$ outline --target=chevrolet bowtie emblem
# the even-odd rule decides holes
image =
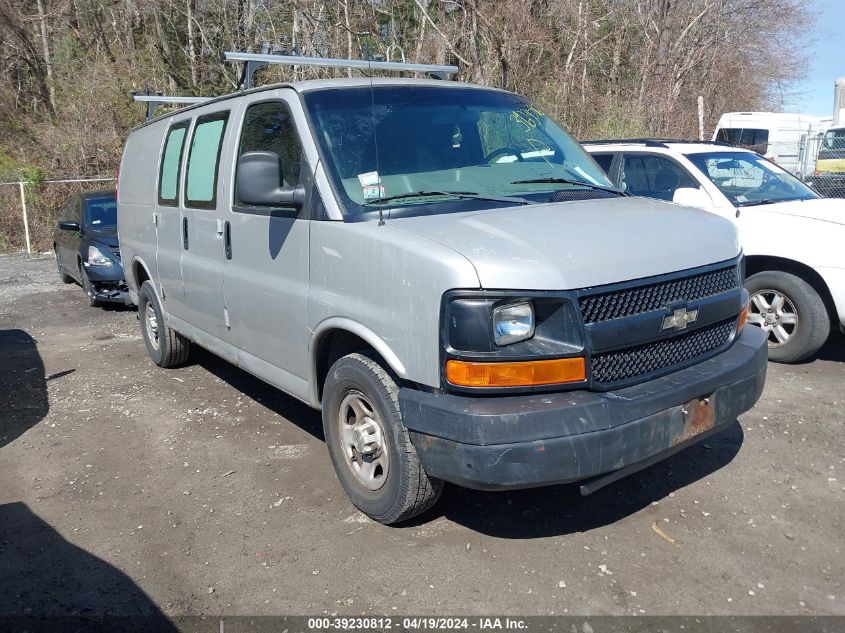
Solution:
[[[685,308],[674,309],[673,314],[665,317],[662,323],[662,331],[672,329],[679,331],[686,329],[688,325],[695,322],[698,314],[698,310],[691,310],[689,311]]]

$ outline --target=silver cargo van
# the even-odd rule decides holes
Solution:
[[[119,178],[119,232],[128,283],[150,357],[163,368],[183,363],[196,343],[323,412],[326,443],[340,482],[357,508],[384,524],[402,521],[423,512],[437,500],[445,481],[476,489],[508,489],[581,481],[584,495],[724,428],[753,406],[762,391],[766,372],[766,340],[759,328],[744,328],[747,296],[742,287],[742,255],[733,223],[705,212],[619,193],[584,150],[539,110],[512,93],[449,81],[365,78],[309,81],[242,91],[154,119],[131,132],[125,147]]]

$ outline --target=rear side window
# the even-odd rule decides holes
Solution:
[[[186,206],[197,208],[212,209],[216,208],[216,195],[218,175],[219,159],[229,111],[207,115],[198,118],[194,129],[188,157],[185,194]]]
[[[172,126],[168,132],[160,165],[158,203],[164,206],[177,206],[177,199],[179,187],[180,167],[185,137],[188,125],[187,121]]]
[[[275,152],[279,157],[282,170],[282,187],[293,187],[300,183],[300,174],[302,155],[302,148],[290,110],[284,102],[275,101],[255,104],[246,109],[238,156],[247,152],[260,151]],[[248,206],[237,197],[237,187],[235,187],[235,206]]]
[[[698,188],[698,186],[684,170],[672,160],[661,156],[642,154],[631,154],[623,156],[621,181],[626,191],[637,196],[651,197],[671,201],[676,190],[683,187]]]

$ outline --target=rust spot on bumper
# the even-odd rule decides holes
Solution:
[[[712,396],[697,398],[687,403],[681,408],[684,416],[684,425],[680,433],[675,436],[672,441],[672,446],[680,444],[692,438],[713,428],[715,424],[715,404]]]

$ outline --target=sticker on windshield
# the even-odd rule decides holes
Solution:
[[[741,195],[741,194],[736,196],[736,201],[739,202],[745,202],[747,201],[747,197],[745,195]]]
[[[364,201],[377,199],[385,197],[385,189],[381,181],[377,171],[373,171],[360,174],[357,176],[362,188],[362,196]]]

